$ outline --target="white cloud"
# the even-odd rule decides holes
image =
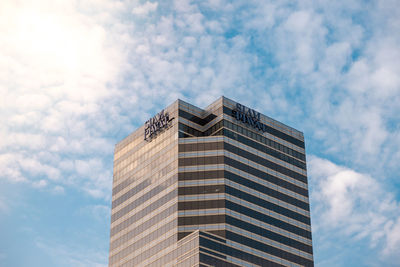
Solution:
[[[26,181],[26,179],[22,174],[17,162],[16,158],[18,157],[17,155],[6,153],[8,154],[4,154],[0,155],[0,168],[2,172],[1,177],[13,182],[22,182]]]
[[[151,12],[155,11],[157,9],[158,5],[158,3],[156,2],[146,2],[142,5],[138,6],[134,8],[133,7],[132,13],[135,15],[139,15],[144,16],[142,15],[147,15]]]
[[[99,159],[98,155],[111,155],[116,135],[124,135],[134,128],[134,123],[141,123],[157,109],[179,98],[187,99],[203,107],[223,94],[258,107],[273,117],[290,122],[302,121],[301,128],[318,142],[320,154],[340,155],[354,166],[369,168],[383,150],[395,154],[400,145],[391,146],[388,141],[396,134],[388,129],[387,121],[398,114],[399,87],[398,40],[389,31],[395,28],[397,19],[383,4],[378,7],[377,14],[388,12],[386,16],[376,15],[367,26],[348,18],[348,12],[361,12],[365,6],[358,1],[345,5],[338,3],[300,3],[291,6],[286,2],[275,3],[239,2],[228,4],[223,1],[198,3],[187,1],[176,1],[161,11],[157,2],[146,2],[139,6],[128,3],[111,1],[58,2],[54,4],[44,1],[41,7],[26,4],[18,8],[12,1],[3,4],[0,28],[4,33],[0,38],[0,63],[0,90],[4,97],[1,104],[0,150],[7,155],[9,164],[17,165],[16,169],[1,163],[8,176],[15,180],[25,180],[29,175],[22,172],[16,163],[30,155],[44,167],[62,168],[64,163],[51,163],[36,155],[45,150],[61,161],[71,156],[83,164]],[[78,177],[68,173],[67,184],[79,183],[95,195],[105,190],[93,182],[86,183],[85,179],[93,180],[95,175]],[[130,21],[125,19],[132,10],[136,15],[153,12],[159,15]],[[380,32],[374,28],[387,18],[391,26]],[[108,159],[101,158],[101,169],[112,169]],[[209,19],[206,10],[220,14]],[[382,170],[384,162],[374,169]]]
[[[52,191],[53,193],[58,195],[60,194],[64,194],[65,190],[64,191],[64,187],[58,185],[56,186],[52,189]]]
[[[393,8],[393,2],[383,1],[366,3],[359,1],[353,1],[344,5],[340,1],[335,3],[319,2],[312,5],[308,2],[296,3],[293,8],[283,3],[266,9],[257,6],[247,13],[252,15],[250,21],[258,22],[246,24],[250,31],[256,31],[252,36],[256,41],[254,45],[262,51],[267,51],[271,56],[265,60],[272,65],[263,73],[265,77],[272,77],[265,80],[267,87],[263,93],[273,100],[268,111],[278,119],[283,114],[283,118],[293,117],[294,127],[299,121],[306,122],[299,125],[318,147],[320,155],[340,156],[343,160],[354,166],[383,178],[382,173],[387,171],[388,162],[380,156],[384,153],[396,154],[399,149],[396,139],[396,116],[399,112],[400,91],[399,37],[392,32],[398,32],[399,18],[397,9]],[[263,22],[274,27],[260,27]],[[395,167],[389,171],[395,174],[399,169]],[[260,101],[260,106],[266,106]]]
[[[314,239],[323,240],[327,240],[339,238],[345,247],[351,244],[356,245],[358,241],[367,240],[371,247],[376,247],[383,258],[398,258],[397,252],[400,248],[400,234],[399,230],[400,212],[400,204],[396,200],[393,193],[386,191],[382,184],[368,175],[360,173],[345,167],[339,166],[327,160],[316,157],[309,157],[309,174],[312,191],[311,194],[311,201],[313,220]]]
[[[18,3],[14,1],[2,1],[0,11],[0,71],[0,91],[2,95],[0,109],[0,118],[2,122],[0,129],[0,177],[12,181],[31,181],[32,186],[39,188],[45,186],[46,180],[39,178],[44,174],[49,180],[56,181],[55,190],[59,192],[64,185],[93,188],[97,182],[85,182],[86,178],[92,180],[94,176],[76,177],[74,181],[59,178],[70,174],[60,172],[58,160],[73,155],[83,161],[91,162],[91,154],[111,152],[114,143],[103,135],[113,129],[112,104],[103,104],[109,102],[120,74],[124,71],[124,40],[129,42],[129,38],[117,38],[126,31],[123,25],[118,23],[118,13],[124,10],[122,5],[107,1],[87,1],[79,3],[72,1],[50,1],[44,0],[39,3]],[[108,16],[103,15],[106,9]]]
[[[47,186],[48,184],[48,182],[47,181],[42,179],[43,180],[36,181],[32,183],[33,187],[38,188],[43,188]]]
[[[400,68],[399,35],[399,12],[396,1],[321,1],[317,2],[269,1],[173,1],[169,3],[148,1],[141,4],[112,0],[60,1],[43,0],[34,2],[0,1],[0,12],[0,134],[0,178],[39,187],[47,183],[48,192],[63,194],[71,186],[97,198],[110,198],[112,171],[112,153],[114,144],[162,107],[180,97],[203,107],[223,94],[257,108],[268,115],[305,131],[308,149],[319,156],[327,156],[345,164],[347,168],[316,158],[312,159],[310,177],[320,177],[315,182],[317,204],[312,203],[322,216],[313,227],[356,239],[368,240],[371,246],[382,247],[382,255],[389,257],[398,249],[399,220],[394,209],[398,204],[382,185],[387,179],[398,179],[400,155],[400,137],[398,129],[400,106]]]
[[[397,218],[397,220],[388,222],[385,226],[384,228],[385,234],[387,238],[387,244],[383,251],[384,255],[386,256],[390,256],[394,255],[396,257],[400,247],[400,218]]]

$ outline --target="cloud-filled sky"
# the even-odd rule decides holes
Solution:
[[[229,1],[219,0],[199,1],[45,0],[4,0],[0,4],[0,266],[107,266],[109,232],[113,150],[116,143],[161,109],[179,98],[204,108],[222,94],[305,132],[311,200],[314,254],[316,266],[398,266],[400,258],[400,8],[396,0],[355,1]]]

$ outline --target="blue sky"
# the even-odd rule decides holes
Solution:
[[[68,0],[5,1],[0,4],[0,267],[37,266],[107,266],[113,153],[114,145],[154,114],[178,98],[204,108],[222,94],[305,132],[311,200],[314,253],[317,266],[397,266],[400,261],[400,128],[400,8],[395,0],[359,1],[164,1]]]

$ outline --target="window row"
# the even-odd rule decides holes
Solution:
[[[216,123],[208,129],[205,131],[204,132],[204,136],[207,136],[216,135],[215,132],[221,128],[222,126],[223,128],[223,122],[222,120],[217,123]]]
[[[225,205],[226,209],[231,210],[238,213],[257,220],[268,224],[284,230],[311,240],[311,232],[307,230],[279,219],[278,219],[267,214],[259,211],[254,210],[229,200],[226,200]]]
[[[205,131],[200,131],[194,128],[182,123],[179,123],[178,129],[183,132],[188,134],[192,136],[198,137],[207,136],[216,135],[215,132],[223,126],[223,122],[222,120],[215,124]],[[189,137],[191,136],[186,136]]]
[[[227,157],[225,157],[224,160],[224,164],[228,165],[232,167],[248,173],[255,176],[284,188],[285,188],[296,193],[304,196],[308,198],[308,190],[305,188],[299,186],[288,181],[270,174],[260,170],[238,161]]]
[[[228,231],[227,232],[227,239],[231,240],[237,243],[242,244],[249,247],[254,248],[258,250],[278,257],[298,264],[304,266],[309,266],[313,264],[313,261],[309,259],[304,258],[289,252],[269,245],[247,237]]]
[[[170,149],[174,147],[175,137],[172,133],[174,132],[171,130],[170,134],[161,136],[150,142],[144,141],[140,144],[132,149],[122,157],[119,159],[114,161],[114,165],[115,173],[117,173],[123,169],[126,165],[138,161],[137,164],[138,165],[154,157],[154,156],[158,157],[160,154],[164,154],[168,153]],[[175,152],[174,148],[172,152]]]
[[[241,190],[228,186],[226,186],[225,190],[227,194],[256,205],[277,213],[301,222],[310,225],[310,218],[301,214],[298,213],[291,210],[275,204],[258,197],[250,194]]]
[[[254,160],[249,161],[249,155],[242,155],[233,151],[224,150],[224,151],[194,152],[188,152],[184,154],[180,153],[178,161],[179,166],[189,166],[208,165],[223,164],[222,155],[242,162],[248,165],[267,172],[275,174],[289,180],[293,183],[307,188],[307,177],[304,175],[299,173],[260,157],[254,155],[250,158]]]
[[[182,217],[178,217],[178,226],[191,225],[207,224],[211,224],[224,223],[225,221],[225,215],[209,215],[207,216],[194,216]]]
[[[250,209],[250,210],[254,210],[267,215],[281,221],[283,221],[293,225],[299,227],[308,231],[312,231],[310,225],[301,222],[295,219],[293,219],[273,211],[266,209],[265,208],[235,197],[230,195],[225,195],[226,200],[228,200],[246,207]],[[226,211],[227,215],[228,214],[236,215],[240,217],[242,214],[229,210]]]
[[[186,172],[179,172],[178,174],[179,184],[183,184],[192,185],[198,184],[209,183],[207,180],[227,179],[237,183],[245,185],[249,183],[249,187],[256,190],[260,189],[259,191],[270,195],[276,198],[300,207],[307,207],[300,203],[295,202],[300,201],[307,204],[308,208],[308,198],[294,192],[290,190],[283,188],[258,177],[248,175],[246,178],[240,175],[240,171],[237,172],[238,174],[233,173],[234,169],[228,168],[231,170],[216,170],[208,171]],[[292,201],[291,199],[296,199]]]
[[[276,171],[283,174],[294,178],[304,183],[307,183],[307,178],[306,176],[294,171],[287,168],[283,166],[268,160],[264,158],[252,153],[232,145],[227,143],[224,143],[224,149],[230,152],[240,156],[246,158],[263,166]]]
[[[209,209],[224,208],[225,206],[225,200],[223,199],[219,199],[215,200],[211,200],[195,201],[179,201],[178,204],[178,210],[198,210]]]
[[[228,130],[224,129],[227,134],[227,137],[240,143],[248,146],[259,151],[278,159],[293,165],[306,171],[306,167],[305,163],[272,149],[246,138],[238,135]],[[179,152],[189,152],[200,151],[217,150],[221,150],[225,148],[228,143],[216,142],[198,142],[200,143],[184,144],[179,144]]]
[[[286,147],[276,142],[255,134],[251,132],[251,134],[242,131],[242,135],[238,134],[228,129],[231,124],[236,125],[226,121],[227,127],[228,128],[224,128],[223,135],[255,149],[296,166],[303,169],[306,169],[305,159],[305,155],[299,152]],[[249,138],[242,136],[244,135],[251,137]],[[252,138],[256,136],[258,138]],[[289,154],[289,156],[283,153]],[[253,140],[259,141],[257,142]]]
[[[147,260],[154,256],[163,250],[171,246],[176,243],[176,234],[174,234],[169,237],[158,243],[152,247],[146,250],[137,256],[129,260],[123,264],[119,265],[121,267],[129,267],[144,266],[148,266],[147,264],[145,265],[141,264],[142,262]],[[163,262],[167,264],[168,261]],[[156,265],[151,264],[155,267]],[[162,265],[157,265],[160,266],[164,266]]]
[[[178,129],[183,132],[188,134],[192,136],[199,137],[204,136],[204,132],[197,130],[193,128],[182,123],[179,123]]]
[[[112,209],[113,209],[131,197],[141,191],[147,187],[152,184],[152,178],[148,178],[141,182],[133,188],[128,191],[113,201],[112,202]]]
[[[223,159],[225,158],[222,156],[212,156],[210,157],[199,157],[183,158],[179,158],[178,161],[179,167],[184,166],[203,165],[222,164],[224,163]]]
[[[227,246],[206,238],[202,237],[200,237],[200,246],[203,247],[214,250],[220,253],[246,261],[255,265],[262,266],[266,266],[281,267],[285,266],[272,262],[274,261],[267,260],[266,258],[257,256],[235,248]],[[200,253],[200,262],[206,263],[204,256],[205,254]]]
[[[156,258],[151,262],[148,261],[148,258],[141,261],[133,259],[128,261],[127,263],[123,265],[124,267],[131,266],[149,266],[153,267],[166,266],[168,263],[175,262],[179,257],[192,250],[199,247],[199,236],[194,236],[190,241],[186,241],[178,246],[176,249],[171,250],[171,245],[176,244],[176,235],[174,235],[169,238],[161,242],[149,250],[152,251],[156,251],[155,255],[150,253],[149,258],[151,257]],[[160,250],[157,252],[157,248],[161,247],[166,246],[165,252]],[[147,255],[149,253],[146,251],[139,256]],[[147,260],[145,264],[142,261]],[[158,257],[156,256],[158,252]]]
[[[161,211],[161,212],[153,216],[149,219],[134,228],[117,239],[116,239],[110,243],[110,251],[118,247],[127,242],[147,229],[163,220],[163,219],[168,217],[177,211],[176,205],[173,205]]]
[[[188,152],[199,151],[218,150],[222,150],[223,148],[223,142],[199,142],[197,143],[179,144],[179,152]]]
[[[298,249],[291,246],[286,245],[262,236],[254,234],[255,233],[250,232],[245,229],[242,229],[231,225],[227,225],[226,230],[232,231],[232,232],[249,237],[249,238],[257,240],[263,243],[269,244],[269,245],[277,247],[287,251],[303,257],[307,259],[311,259],[312,261],[313,257],[312,254],[303,251]],[[245,217],[241,218],[240,219],[244,221],[249,222]],[[289,238],[293,240],[293,235],[290,235]],[[306,244],[307,245],[311,246],[311,242]],[[254,225],[259,226],[257,223],[253,223]]]
[[[195,254],[190,256],[191,257],[186,258],[182,261],[177,263],[176,267],[191,267],[197,265],[199,262],[199,257],[198,253],[195,252]]]
[[[136,150],[141,147],[151,144],[150,146],[159,146],[165,139],[165,137],[168,138],[176,132],[176,124],[174,121],[172,127],[167,131],[162,133],[162,137],[159,137],[151,142],[150,143],[144,140],[144,135],[143,128],[134,132],[117,144],[116,143],[116,148],[114,158],[115,162],[119,162],[121,157],[126,157],[126,153],[131,153],[133,149]],[[170,112],[170,117],[177,117],[177,112],[175,111]]]
[[[226,241],[227,240],[218,237],[214,235],[212,235],[206,232],[201,232],[199,233],[201,236],[205,236],[207,237],[218,241],[221,242],[225,243]],[[224,237],[225,235],[225,230],[224,232]]]
[[[268,133],[277,137],[293,144],[299,147],[304,148],[304,143],[303,141],[291,136],[276,129],[267,125],[263,124],[263,129],[265,129]],[[232,110],[227,107],[224,106],[223,109],[223,113],[233,117],[236,117],[234,116],[233,115]]]
[[[306,244],[300,242],[296,240],[279,234],[268,230],[268,229],[263,228],[228,215],[210,215],[206,216],[198,216],[178,217],[178,226],[191,225],[208,224],[225,223],[242,229],[247,231],[277,242],[293,248],[301,250],[307,253],[312,254],[312,247]]]
[[[179,116],[191,121],[202,126],[203,126],[210,122],[217,117],[213,114],[209,114],[207,117],[203,118],[199,118],[198,116],[188,113],[188,112],[181,109],[179,109]]]
[[[236,190],[255,197],[260,199],[271,203],[280,207],[304,216],[309,217],[309,211],[288,203],[275,198],[267,194],[261,194],[255,189],[248,188],[245,182],[243,185],[227,180],[226,182],[222,181],[218,184],[212,185],[202,185],[179,187],[178,192],[179,196],[183,196],[198,195],[199,198],[201,198],[203,194],[205,199],[210,194],[226,193],[232,195],[231,191]],[[234,195],[235,197],[239,198],[243,195]],[[270,210],[281,213],[274,209]],[[242,199],[250,202],[249,199]],[[285,213],[285,216],[289,217],[291,216],[287,216]]]
[[[199,186],[183,187],[179,187],[178,190],[178,195],[185,195],[202,194],[217,193],[221,193],[225,192],[225,185],[208,185],[204,186]]]
[[[202,247],[198,250],[201,252],[206,252],[204,253],[210,254],[214,256],[216,256],[222,259],[226,259],[227,258],[226,255],[220,254],[210,250],[206,249]],[[225,239],[224,242],[226,242]]]
[[[174,220],[163,225],[159,228],[133,243],[120,251],[109,258],[109,263],[112,264],[124,258],[129,255],[135,255],[139,250],[144,248],[151,242],[158,239],[173,229],[176,228],[176,221]]]
[[[265,186],[255,182],[250,179],[242,177],[231,172],[227,171],[225,171],[224,178],[252,189],[280,200],[290,204],[298,207],[304,210],[309,211],[309,204],[306,202],[300,200],[278,191]]]
[[[196,236],[192,239],[182,244],[178,245],[179,246],[166,254],[161,256],[156,260],[145,266],[154,267],[165,266],[168,264],[166,263],[176,262],[176,259],[180,256],[193,249],[198,246],[199,242],[199,238],[200,237]],[[175,242],[176,244],[176,239]]]
[[[177,190],[174,190],[164,195],[141,210],[137,212],[128,218],[117,225],[111,228],[110,235],[111,237],[117,234],[117,233],[130,226],[138,220],[149,214],[155,210],[159,208],[171,200],[175,198],[177,198]]]
[[[238,233],[246,235],[266,243],[270,243],[273,244],[277,242],[266,238],[259,235],[251,234],[247,229],[243,229],[227,224],[224,223],[220,224],[214,224],[212,225],[208,224],[204,225],[184,226],[178,226],[178,237],[182,238],[196,230],[200,230],[201,233],[205,232],[220,236],[220,237],[225,238],[226,236],[225,232],[228,230]],[[311,246],[312,245],[312,241],[283,230],[264,223],[260,223],[246,216],[242,216],[239,214],[235,214],[229,211],[227,213],[229,215],[245,221],[251,222],[255,225],[260,226],[268,230],[271,230],[279,234],[291,239],[295,239],[295,240]],[[286,246],[286,249],[293,250],[298,254],[302,254],[306,257],[310,257],[310,255],[297,249]],[[219,242],[225,242],[224,240]]]
[[[214,266],[233,267],[241,267],[238,265],[236,265],[225,260],[220,259],[203,253],[200,253],[199,258],[200,256],[200,263],[208,264],[206,265],[200,265],[203,266]],[[207,253],[210,251],[202,249],[204,250],[202,251]],[[224,256],[225,258],[227,257],[225,256]]]
[[[155,196],[162,192],[167,188],[174,184],[176,181],[176,176],[174,175],[162,183],[158,185],[138,198],[113,214],[112,213],[111,219],[111,223],[112,223],[131,211],[141,204],[149,200]]]
[[[312,254],[312,246],[303,243],[296,240],[279,234],[268,230],[264,228],[250,223],[244,220],[241,220],[232,216],[226,215],[226,223],[252,233],[277,242],[285,245],[292,248],[298,249],[307,253]],[[229,239],[228,233],[225,238]]]
[[[174,161],[159,170],[155,173],[147,175],[145,175],[149,177],[142,182],[125,193],[119,197],[115,199],[112,203],[112,208],[116,207],[130,198],[139,192],[143,190],[153,182],[158,180],[165,176],[175,169],[176,166]],[[158,166],[162,168],[162,165]],[[137,180],[141,178],[136,179]]]
[[[188,166],[208,165],[221,164],[226,164],[233,167],[249,173],[253,175],[283,187],[300,194],[304,196],[308,197],[308,190],[287,181],[250,166],[246,164],[225,156],[213,156],[209,157],[201,157],[183,158],[179,158],[178,161],[179,167]],[[296,178],[293,182],[297,182]]]
[[[139,176],[153,172],[161,165],[166,162],[170,161],[177,158],[177,153],[176,144],[170,143],[169,145],[155,154],[153,152],[150,157],[148,152],[141,151],[144,154],[127,157],[120,164],[114,165],[114,181],[119,180],[125,175],[133,171],[138,176]]]
[[[178,204],[178,210],[201,210],[208,209],[225,208],[244,215],[257,220],[292,233],[305,238],[311,239],[311,232],[299,227],[294,225],[271,216],[265,213],[251,209],[229,200],[220,199],[218,200],[210,200],[188,201],[180,201]]]

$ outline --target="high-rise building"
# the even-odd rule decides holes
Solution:
[[[142,126],[116,145],[115,150],[110,243],[109,266],[302,266],[313,266],[313,259],[304,138],[302,133],[225,97],[221,97],[203,110],[179,99],[149,120]]]

